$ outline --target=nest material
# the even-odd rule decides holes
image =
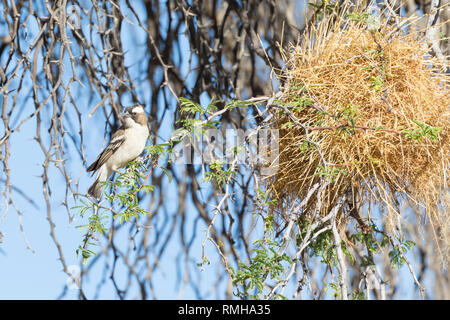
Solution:
[[[268,182],[268,187],[279,211],[284,212],[292,208],[292,203],[304,199],[311,187],[321,179],[331,181],[322,194],[321,215],[327,214],[345,192],[361,204],[375,203],[386,212],[399,214],[398,199],[403,197],[415,208],[425,212],[433,222],[443,228],[445,240],[449,245],[448,232],[449,228],[448,199],[449,138],[450,120],[449,113],[450,99],[448,74],[442,71],[442,62],[429,55],[429,49],[417,34],[404,34],[387,25],[376,31],[370,31],[364,23],[347,21],[334,23],[335,28],[327,25],[308,31],[302,44],[292,47],[284,74],[286,85],[278,107],[274,109],[274,126],[279,129],[279,156],[276,174]],[[303,213],[312,213],[317,205],[317,197],[311,199],[304,208]],[[349,207],[340,209],[340,217],[350,215]]]

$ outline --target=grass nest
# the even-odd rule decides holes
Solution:
[[[387,217],[387,224],[401,212],[401,199],[406,200],[409,206],[417,212],[424,213],[434,225],[439,227],[446,244],[450,244],[448,204],[449,132],[450,127],[449,108],[449,74],[443,71],[443,62],[430,55],[429,48],[419,32],[400,30],[381,20],[378,30],[369,30],[363,12],[350,14],[343,13],[313,25],[307,30],[301,43],[292,46],[285,54],[287,68],[281,73],[285,84],[281,97],[273,108],[273,126],[279,129],[279,155],[276,173],[266,183],[271,196],[275,202],[274,209],[286,219],[294,204],[306,198],[313,185],[325,179],[329,183],[320,196],[320,209],[318,196],[312,197],[303,208],[301,213],[327,215],[345,193],[354,204],[368,205],[367,215],[370,219],[370,209],[374,203]],[[339,212],[341,228],[352,211],[352,205],[343,205]],[[407,30],[414,29],[411,22]]]

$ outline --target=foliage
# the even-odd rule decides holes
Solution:
[[[292,263],[291,258],[286,254],[279,254],[280,243],[269,239],[257,240],[252,244],[255,246],[252,250],[255,254],[251,259],[250,264],[240,263],[237,270],[233,270],[232,276],[234,286],[240,285],[244,288],[242,292],[238,289],[235,295],[243,299],[249,298],[252,299],[260,299],[264,297],[265,282],[267,277],[271,280],[281,280],[280,276],[285,269],[282,262]],[[278,295],[273,298],[286,298],[281,295]]]
[[[145,177],[144,173],[148,170],[145,164],[149,162],[147,157],[146,161],[141,159],[129,162],[124,171],[117,173],[115,179],[103,183],[104,190],[110,190],[110,192],[104,192],[104,196],[105,200],[98,202],[87,199],[86,200],[80,199],[80,205],[72,207],[82,219],[85,217],[86,213],[90,212],[87,224],[76,226],[82,231],[86,231],[83,242],[76,251],[77,255],[81,255],[85,264],[91,256],[96,253],[88,248],[89,245],[96,245],[97,236],[103,234],[108,228],[106,225],[109,221],[107,213],[111,212],[113,221],[117,220],[122,224],[125,222],[137,221],[140,215],[148,214],[148,212],[139,206],[138,192],[143,191],[147,193],[152,192],[155,186],[142,184],[141,180]],[[111,208],[102,207],[102,203],[107,200],[111,204]],[[155,147],[150,151],[155,153]]]

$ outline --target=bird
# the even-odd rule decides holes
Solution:
[[[125,109],[124,115],[119,117],[121,121],[121,125],[111,138],[106,148],[100,153],[96,159],[86,170],[88,172],[97,172],[96,178],[93,184],[88,188],[88,195],[98,200],[102,197],[102,186],[101,182],[107,181],[114,171],[116,172],[130,161],[136,159],[143,151],[149,136],[148,119],[146,114],[142,105],[138,104]]]

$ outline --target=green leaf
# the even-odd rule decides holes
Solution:
[[[172,181],[172,176],[168,170],[166,168],[160,167],[160,168],[168,178],[170,184]]]

